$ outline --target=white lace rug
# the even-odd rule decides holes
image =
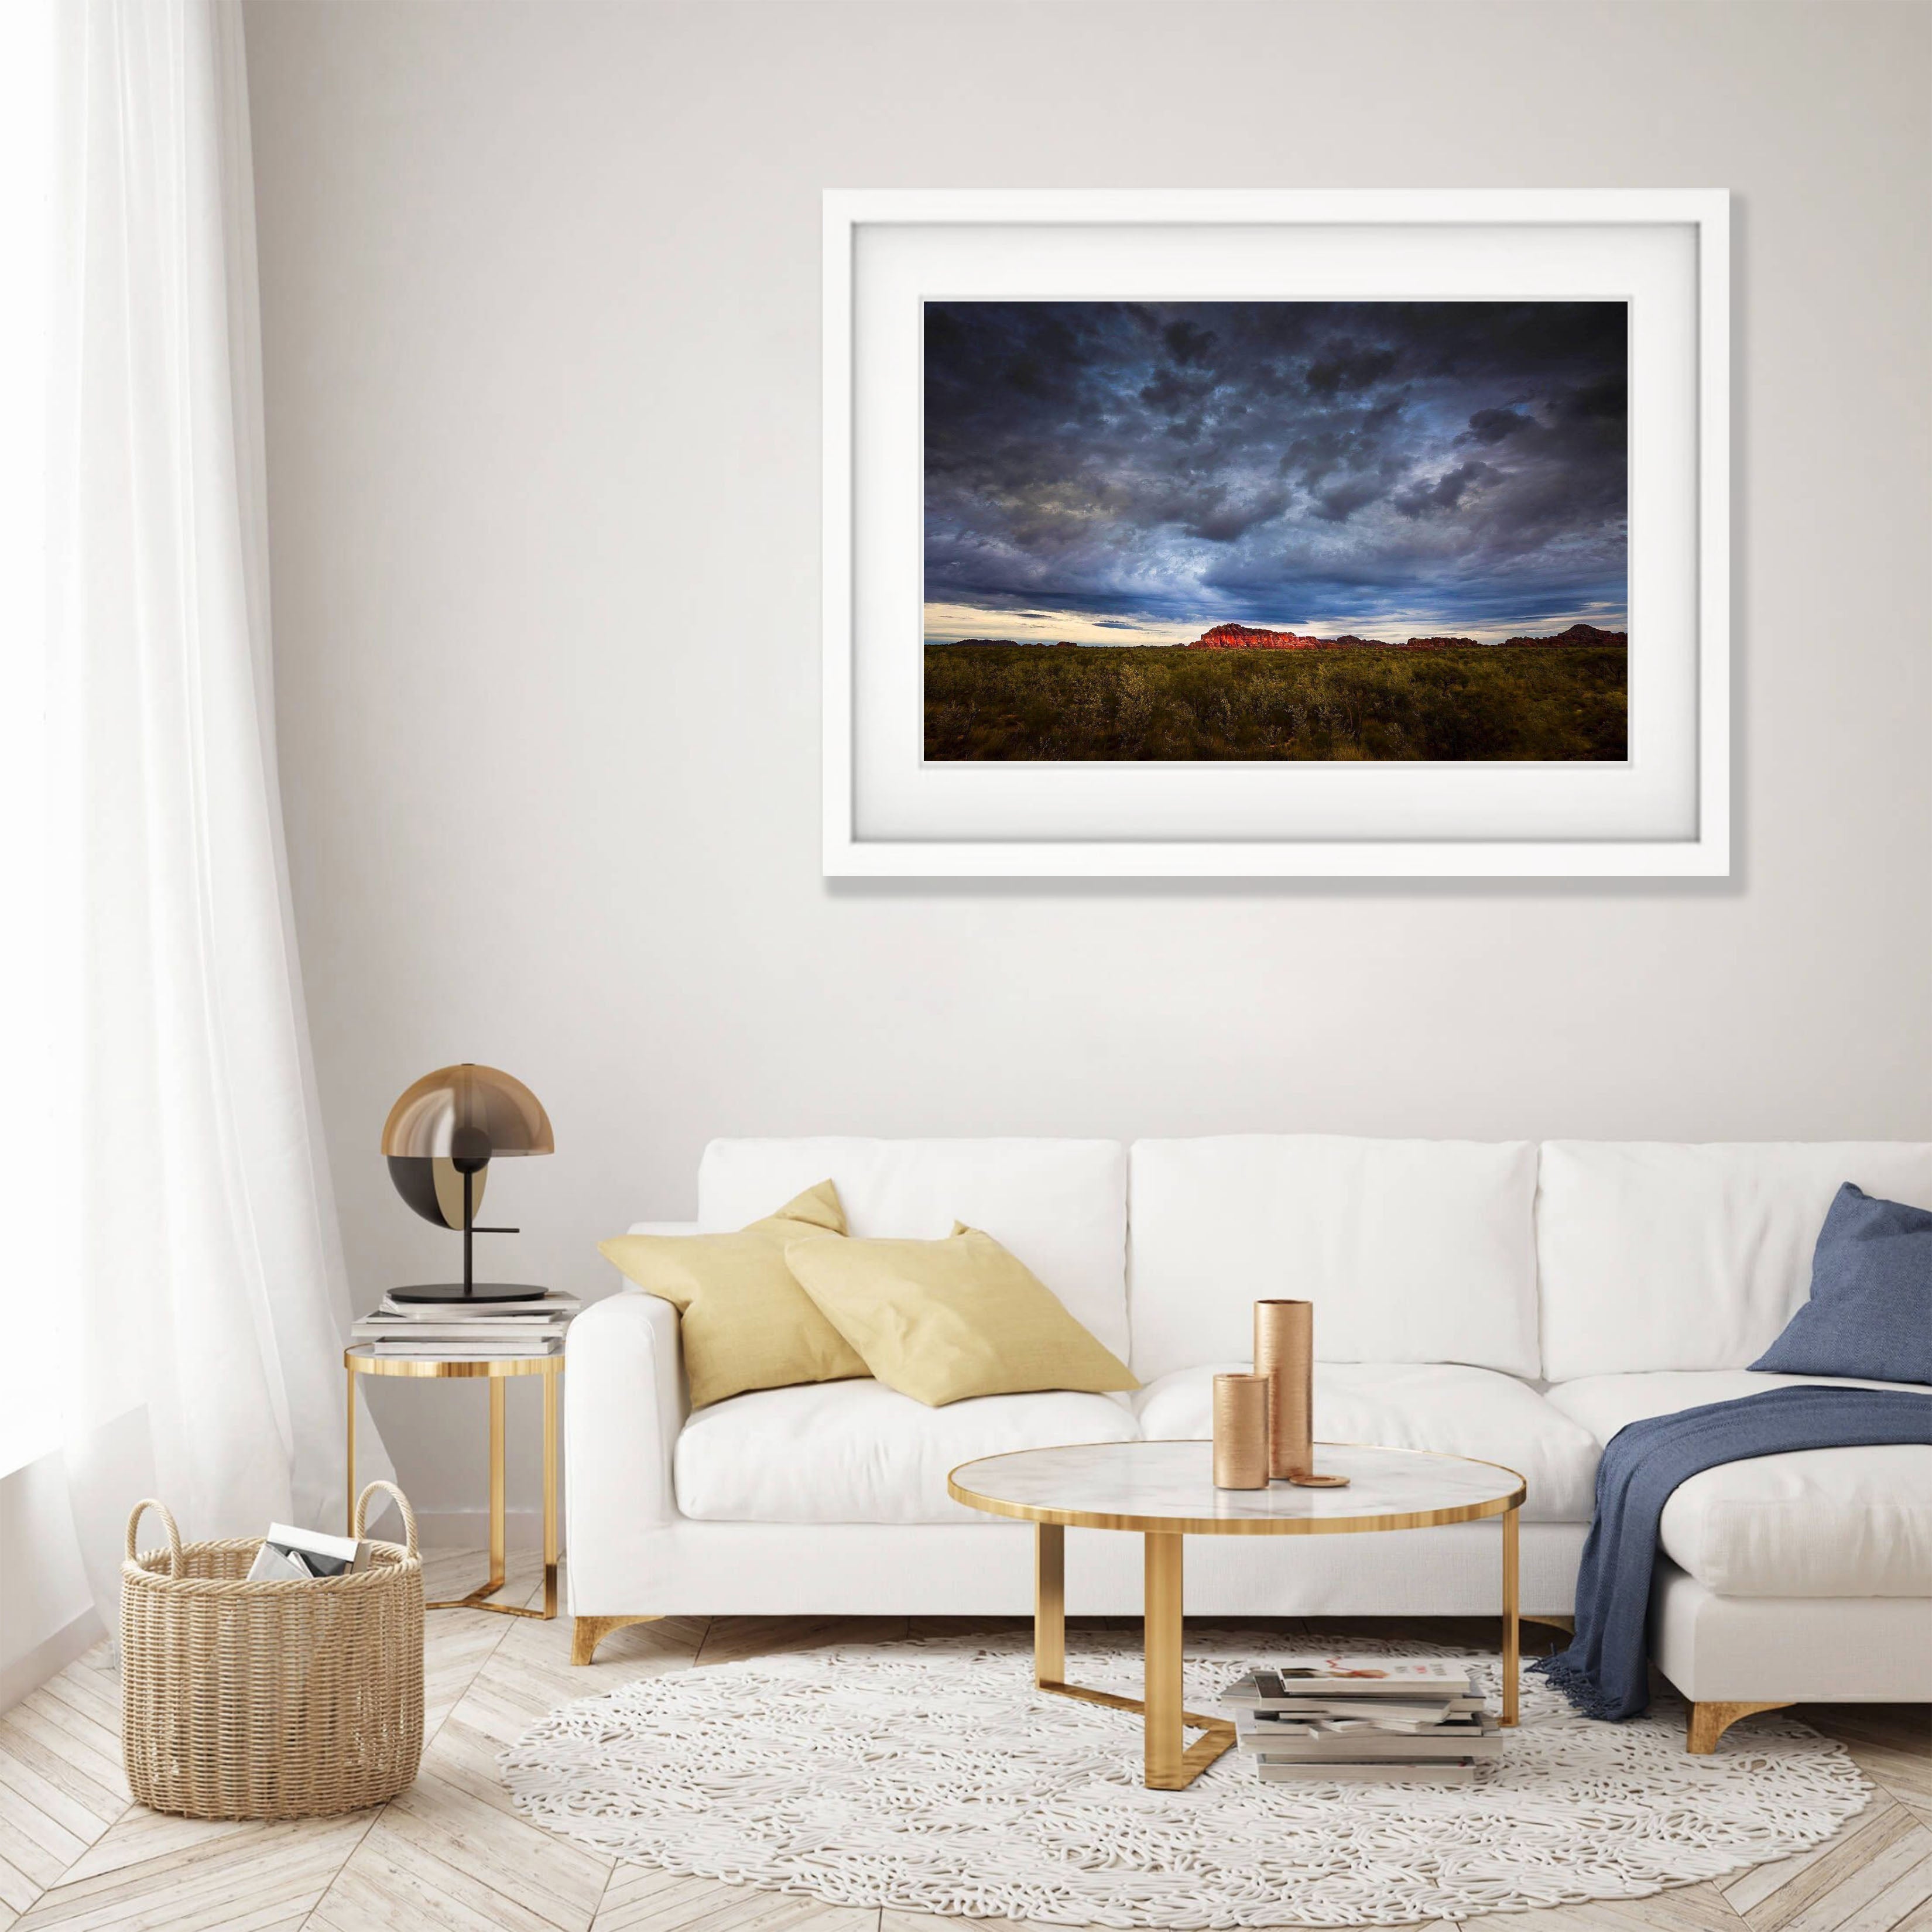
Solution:
[[[1538,1677],[1524,1677],[1522,1728],[1508,1735],[1504,1760],[1472,1786],[1262,1784],[1250,1761],[1232,1750],[1184,1792],[1143,1788],[1138,1718],[1034,1690],[1028,1643],[1020,1637],[934,1640],[828,1650],[650,1677],[554,1712],[502,1755],[505,1778],[520,1808],[536,1821],[600,1851],[680,1873],[811,1895],[834,1904],[1076,1924],[1178,1928],[1394,1924],[1640,1895],[1728,1874],[1817,1845],[1865,1804],[1869,1788],[1841,1747],[1794,1721],[1761,1718],[1705,1758],[1684,1754],[1681,1706],[1616,1726],[1580,1719]],[[1190,1637],[1185,1682],[1190,1708],[1212,1711],[1218,1690],[1242,1670],[1271,1666],[1311,1642],[1255,1634]],[[1138,1694],[1137,1636],[1069,1633],[1069,1675],[1088,1685]],[[1351,1654],[1424,1654],[1468,1659],[1496,1690],[1496,1658],[1437,1646],[1354,1642]]]

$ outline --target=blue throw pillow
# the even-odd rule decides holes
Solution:
[[[1828,1213],[1815,1250],[1810,1298],[1752,1369],[1787,1373],[1932,1384],[1932,1211],[1870,1196],[1850,1182],[1841,1186]]]

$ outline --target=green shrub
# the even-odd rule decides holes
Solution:
[[[926,757],[935,760],[1620,760],[1627,755],[1626,652],[1618,646],[1402,650],[1191,652],[1184,648],[1085,647],[1076,650],[976,645],[926,647]]]

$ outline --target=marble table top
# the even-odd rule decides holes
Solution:
[[[1304,1488],[1277,1481],[1260,1490],[1220,1490],[1212,1484],[1212,1445],[1206,1441],[1160,1441],[1072,1445],[1012,1452],[968,1462],[952,1471],[948,1490],[957,1501],[999,1514],[1076,1526],[1208,1534],[1323,1534],[1431,1526],[1500,1515],[1524,1498],[1523,1478],[1501,1466],[1444,1454],[1358,1445],[1316,1444],[1316,1469],[1350,1478],[1346,1488]]]

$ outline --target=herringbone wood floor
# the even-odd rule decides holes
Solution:
[[[945,1932],[945,1921],[844,1908],[611,1863],[526,1823],[515,1814],[495,1772],[496,1750],[550,1708],[634,1677],[751,1655],[903,1633],[908,1621],[728,1618],[674,1621],[629,1628],[607,1640],[592,1670],[568,1666],[569,1626],[445,1610],[428,1618],[427,1744],[418,1782],[386,1807],[335,1820],[289,1824],[205,1823],[164,1818],[131,1806],[121,1773],[118,1688],[102,1649],[74,1665],[0,1720],[0,1932],[112,1927],[238,1932],[376,1932],[440,1926],[459,1932]],[[1869,1807],[1824,1849],[1717,1885],[1703,1884],[1632,1902],[1512,1916],[1508,1925],[1538,1932],[1932,1932],[1932,1714],[1923,1707],[1809,1708],[1801,1714],[1846,1742],[1878,1788]],[[1324,1623],[1444,1640],[1494,1642],[1492,1624]],[[476,1558],[440,1554],[430,1558],[430,1594],[454,1594],[479,1572]]]

